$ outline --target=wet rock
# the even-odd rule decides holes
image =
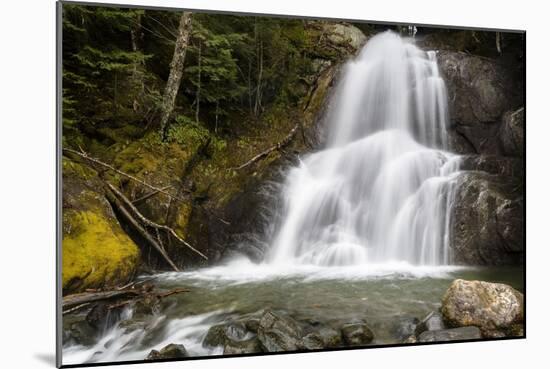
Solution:
[[[399,338],[400,339],[404,339],[411,336],[415,334],[415,330],[420,322],[417,318],[400,318],[398,322],[398,327],[397,325],[396,333]]]
[[[159,351],[153,349],[146,358],[145,360],[150,360],[171,359],[175,359],[187,357],[188,355],[187,351],[183,345],[179,344],[169,344],[163,348]]]
[[[511,156],[522,157],[524,153],[525,113],[524,106],[514,111],[508,111],[504,114],[499,134],[502,150],[505,155]]]
[[[212,347],[234,343],[242,341],[246,339],[248,333],[245,324],[241,322],[232,322],[227,324],[216,325],[210,328],[205,337],[203,341],[203,345]]]
[[[436,342],[451,341],[462,340],[481,339],[481,333],[479,328],[472,326],[463,327],[449,329],[430,331],[426,331],[422,333],[418,336],[418,342]]]
[[[516,265],[522,263],[524,247],[523,236],[523,199],[521,195],[522,183],[509,177],[492,175],[482,172],[463,172],[457,178],[454,205],[451,212],[451,244],[453,262],[458,264],[471,265]]]
[[[226,355],[242,354],[253,353],[257,353],[262,351],[262,346],[260,340],[256,337],[250,339],[242,341],[229,341],[225,344],[223,353]]]
[[[495,60],[459,52],[447,51],[440,51],[437,56],[441,74],[446,83],[449,99],[449,105],[453,148],[461,153],[500,154],[502,149],[499,140],[500,123],[502,116],[506,111],[517,106],[522,103],[523,98],[520,78],[515,73],[515,69],[507,67]]]
[[[403,339],[403,343],[407,344],[416,343],[418,342],[417,337],[414,335],[412,335],[408,337],[404,340]]]
[[[259,323],[258,332],[258,337],[261,342],[263,347],[267,352],[290,351],[298,350],[300,347],[302,331],[298,323],[293,319],[279,312],[267,311],[262,316]]]
[[[516,179],[522,179],[524,174],[523,165],[523,161],[519,158],[506,157],[493,155],[466,155],[461,157],[460,166],[460,170],[471,171],[481,171],[491,175],[501,176]]]
[[[432,311],[421,321],[419,323],[416,327],[414,331],[415,335],[418,336],[422,333],[426,331],[434,331],[446,329],[444,324],[442,315],[438,312]]]
[[[484,337],[498,337],[506,335],[515,335],[519,332],[518,325],[522,325],[524,320],[524,295],[512,287],[504,284],[479,281],[468,281],[457,278],[451,285],[443,297],[441,311],[446,324],[455,327],[474,326],[479,327]]]
[[[89,325],[98,331],[107,329],[113,326],[120,320],[121,310],[119,309],[109,309],[108,304],[104,303],[98,303],[89,311],[85,318]]]
[[[64,341],[71,342],[85,346],[90,346],[94,344],[96,340],[97,334],[97,330],[89,324],[84,320],[80,320],[71,324],[69,328],[65,330]]]
[[[260,317],[253,317],[248,319],[244,322],[246,329],[254,333],[257,333],[260,323]]]
[[[310,350],[341,347],[343,343],[342,333],[330,327],[320,327],[319,329],[306,335],[302,338],[301,345],[304,348]]]
[[[367,325],[366,323],[359,322],[357,323],[349,323],[342,326],[341,330],[344,342],[348,345],[352,346],[359,345],[363,345],[371,343],[374,338],[374,334]]]

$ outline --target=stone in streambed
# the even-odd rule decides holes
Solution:
[[[146,360],[172,359],[183,358],[189,356],[184,346],[180,344],[169,344],[163,348],[159,351],[155,350],[152,350],[147,357]]]
[[[426,331],[434,331],[446,329],[444,324],[442,315],[438,312],[432,311],[417,325],[414,331],[415,335],[418,336],[422,333]]]
[[[304,349],[311,350],[320,349],[341,347],[343,344],[342,333],[330,327],[325,327],[323,326],[318,329],[304,336],[301,341],[301,345]]]
[[[474,326],[479,327],[484,337],[500,337],[510,335],[517,335],[523,330],[517,328],[524,324],[524,295],[512,287],[504,284],[479,281],[468,281],[457,278],[451,285],[443,297],[441,312],[446,323],[452,327]]]
[[[247,340],[241,341],[229,341],[225,343],[223,354],[226,355],[242,354],[255,353],[262,352],[262,345],[260,341],[256,336],[252,338]]]
[[[211,347],[220,346],[236,342],[242,341],[246,339],[248,333],[245,324],[241,322],[231,322],[231,323],[216,325],[211,327],[207,333],[203,341],[203,345]]]
[[[422,333],[418,336],[418,342],[440,342],[462,340],[480,339],[482,337],[479,328],[472,326],[467,326],[469,327],[464,327],[448,329],[430,331],[426,331]]]
[[[301,348],[301,343],[302,329],[296,321],[290,317],[278,312],[266,311],[262,316],[259,323],[258,332],[258,337],[265,351],[269,352],[294,351]]]
[[[374,338],[374,334],[373,333],[366,323],[359,322],[357,323],[350,323],[346,324],[341,328],[343,339],[346,344],[351,346],[368,344],[372,342]]]

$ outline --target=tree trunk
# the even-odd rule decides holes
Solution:
[[[195,116],[196,122],[198,125],[199,121],[200,105],[201,81],[201,62],[202,44],[200,40],[199,39],[198,56],[198,82],[196,94],[196,107]]]
[[[163,140],[166,139],[168,125],[168,121],[174,109],[175,100],[179,89],[183,72],[185,56],[192,28],[191,18],[192,14],[191,12],[184,12],[180,19],[175,47],[172,61],[170,65],[170,71],[168,80],[165,88],[162,105],[161,120],[160,127]]]
[[[134,112],[137,113],[140,108],[139,98],[143,96],[145,88],[143,78],[143,73],[144,65],[143,61],[135,61],[133,64],[132,78],[132,82],[136,90],[132,105]],[[140,50],[140,46],[143,36],[141,24],[142,22],[142,18],[141,14],[137,14],[135,23],[134,27],[130,31],[132,50],[133,52],[137,52]]]

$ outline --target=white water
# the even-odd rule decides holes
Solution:
[[[453,178],[459,166],[459,157],[446,151],[448,114],[445,84],[439,74],[435,52],[424,52],[413,44],[389,31],[372,37],[356,59],[348,63],[329,109],[328,120],[328,143],[326,148],[305,158],[300,165],[288,172],[282,195],[284,199],[280,226],[276,233],[266,261],[270,264],[287,265],[291,264],[328,266],[365,265],[403,262],[423,266],[447,265],[452,262],[448,242],[448,228],[453,189]]]

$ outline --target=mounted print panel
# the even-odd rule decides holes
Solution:
[[[58,365],[71,366],[314,351],[519,338],[525,337],[525,32],[328,19],[62,2],[59,6],[59,126]]]

